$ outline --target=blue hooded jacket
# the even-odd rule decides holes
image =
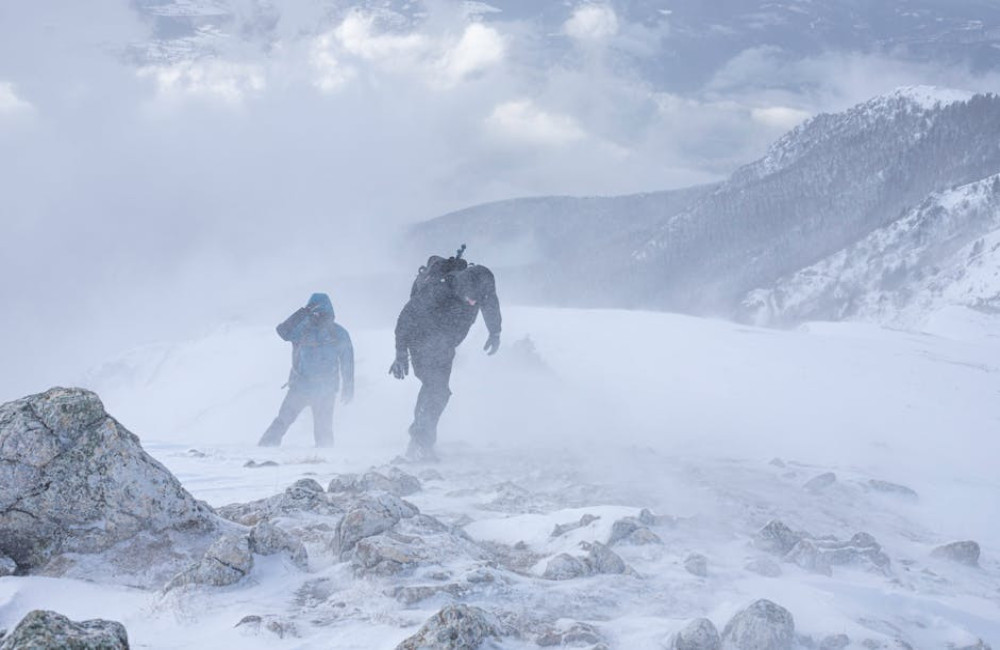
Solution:
[[[298,310],[276,328],[279,336],[293,345],[292,366],[288,384],[293,388],[325,388],[338,391],[342,379],[345,394],[353,395],[354,383],[354,360],[353,347],[347,330],[335,322],[335,315],[332,303],[326,293],[313,293],[305,307]]]

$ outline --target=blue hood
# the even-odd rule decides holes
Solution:
[[[315,293],[311,295],[306,307],[310,309],[316,308],[317,313],[334,318],[334,309],[331,301],[329,297],[326,293]]]

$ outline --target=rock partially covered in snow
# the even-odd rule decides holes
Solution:
[[[837,634],[825,637],[820,641],[819,650],[842,650],[850,645],[850,638],[845,634]]]
[[[757,533],[753,540],[754,546],[761,550],[778,555],[785,555],[803,539],[804,534],[792,530],[782,522],[778,520],[772,520]]]
[[[225,586],[236,583],[248,574],[253,566],[253,558],[250,548],[250,538],[245,535],[228,535],[219,539],[208,549],[200,562],[178,575],[166,585],[165,591],[188,585]]]
[[[817,493],[825,490],[837,482],[836,474],[832,472],[827,472],[817,476],[808,481],[804,486],[805,489],[811,492]]]
[[[716,627],[709,619],[700,618],[691,621],[679,632],[672,636],[667,646],[669,650],[721,650],[721,639]]]
[[[626,517],[614,522],[607,544],[610,546],[620,544],[644,545],[649,544],[662,544],[662,540],[650,529],[643,519],[634,517]],[[651,521],[654,516],[650,514],[646,521]],[[642,512],[649,513],[648,509]]]
[[[419,479],[395,467],[390,467],[386,473],[370,471],[361,476],[354,474],[346,474],[335,476],[328,485],[328,492],[333,494],[344,493],[358,493],[372,491],[385,491],[399,497],[408,496],[420,491],[422,487]]]
[[[777,555],[811,572],[831,575],[833,566],[856,566],[872,571],[889,575],[891,562],[874,537],[866,533],[857,533],[850,540],[842,541],[832,537],[814,537],[804,532],[793,531],[780,521],[775,520],[768,523],[754,538],[754,546],[760,549]]]
[[[65,554],[96,554],[108,551],[117,576],[133,575],[130,582],[156,581],[147,577],[162,562],[188,561],[203,552],[221,522],[207,505],[194,499],[168,471],[142,449],[139,439],[107,414],[97,394],[81,389],[57,388],[0,406],[0,532],[0,552],[12,558],[22,572],[73,574],[74,561],[55,563],[56,558]],[[196,548],[183,550],[176,545],[189,542]]]
[[[708,573],[708,561],[706,556],[698,553],[692,553],[687,556],[684,561],[684,566],[687,572],[698,577],[707,577]]]
[[[389,531],[402,519],[416,516],[419,512],[416,507],[388,493],[380,493],[357,501],[338,523],[332,545],[333,550],[345,560],[359,541]]]
[[[477,607],[462,605],[452,605],[444,608],[428,620],[417,633],[400,643],[395,650],[475,650],[481,647],[485,641],[499,637],[499,626],[487,612]]]
[[[129,644],[126,629],[118,622],[99,619],[75,622],[62,615],[52,611],[34,610],[26,615],[0,645],[0,650],[20,650],[58,648],[66,648],[76,650],[128,650]]]
[[[598,628],[590,624],[579,622],[575,622],[566,629],[562,631],[554,629],[545,632],[537,637],[536,644],[541,647],[593,647],[599,644],[604,648],[604,639]]]
[[[865,485],[870,489],[876,492],[900,497],[911,500],[916,500],[920,497],[917,492],[906,486],[881,480],[871,479]]]
[[[588,514],[584,514],[579,521],[562,524],[556,524],[550,536],[553,538],[561,536],[568,532],[585,527],[600,519],[600,517]]]
[[[980,547],[977,542],[969,540],[970,541],[960,541],[951,543],[937,547],[932,552],[932,556],[946,559],[973,567],[979,567]]]
[[[247,503],[228,505],[218,509],[218,514],[227,519],[248,526],[253,526],[261,522],[285,516],[305,513],[319,515],[335,515],[343,512],[343,507],[330,499],[320,484],[312,478],[305,478],[297,481],[281,494]]]
[[[285,553],[297,567],[304,570],[308,569],[308,555],[303,543],[282,529],[269,522],[262,522],[252,528],[249,537],[249,545],[251,552],[261,555],[271,555],[279,553]]]
[[[607,546],[598,542],[594,542],[584,545],[589,554],[583,558],[564,553],[560,554],[552,558],[547,564],[542,577],[553,580],[567,580],[585,576],[600,574],[623,574],[632,572],[622,558],[615,553]]]
[[[750,559],[743,567],[747,570],[762,576],[769,577],[779,577],[782,572],[779,564],[770,558],[764,557]]]
[[[756,601],[733,617],[725,627],[722,635],[723,647],[729,650],[790,650],[795,637],[794,619],[788,610],[766,599]]]

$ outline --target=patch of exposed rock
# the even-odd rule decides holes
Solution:
[[[803,487],[810,492],[817,493],[824,491],[837,482],[836,474],[832,472],[827,472],[810,479]]]
[[[655,524],[657,520],[648,510],[643,510],[640,517],[625,517],[614,522],[607,544],[611,546],[622,544],[642,545],[653,544],[662,544],[660,537],[650,530],[650,526]]]
[[[793,616],[784,608],[766,599],[760,599],[736,614],[726,625],[722,634],[723,647],[727,650],[791,650],[795,637],[795,628]]]
[[[0,552],[15,561],[20,572],[88,578],[95,572],[134,584],[155,585],[205,550],[224,524],[205,503],[195,500],[168,470],[143,450],[137,437],[108,415],[96,393],[80,389],[53,388],[49,391],[0,405],[0,512]]]
[[[600,574],[634,574],[633,570],[628,567],[624,560],[607,546],[598,542],[593,542],[582,545],[588,552],[587,556],[579,557],[564,553],[555,556],[547,564],[542,577],[551,580],[568,580],[576,578]]]
[[[297,481],[280,494],[247,503],[231,504],[217,509],[217,513],[226,519],[247,526],[251,526],[280,517],[308,514],[325,516],[338,515],[344,512],[343,504],[329,498],[320,484],[312,478],[304,478]]]
[[[27,614],[0,644],[0,650],[23,650],[56,648],[72,650],[128,650],[129,644],[126,629],[121,623],[100,619],[75,622],[56,612],[43,610],[34,610]]]
[[[217,587],[231,585],[243,579],[253,569],[253,556],[250,549],[250,538],[246,535],[227,535],[217,540],[206,552],[201,561],[176,576],[163,588],[166,592],[176,588],[191,585],[200,585]]]
[[[918,493],[914,490],[906,486],[886,481],[874,479],[870,479],[864,486],[873,491],[915,501],[919,499]]]
[[[560,537],[568,532],[588,526],[592,523],[599,520],[601,517],[588,514],[584,514],[577,522],[572,522],[565,524],[556,524],[550,536],[553,538]]]
[[[932,556],[949,560],[972,567],[979,567],[980,547],[977,542],[969,540],[970,541],[960,541],[951,543],[937,547],[932,552]]]
[[[360,540],[387,532],[403,519],[415,517],[419,512],[416,507],[389,493],[380,493],[373,495],[368,495],[354,503],[337,525],[331,547],[334,552],[340,555],[341,559],[349,559],[349,555]]]
[[[265,556],[283,553],[291,560],[294,565],[303,570],[308,570],[308,554],[303,543],[278,526],[266,521],[258,524],[251,529],[248,541],[251,552]]]
[[[581,622],[574,622],[565,630],[552,629],[544,632],[536,638],[536,644],[541,647],[592,647],[597,646],[606,647],[604,637],[596,626]]]
[[[685,570],[689,573],[698,577],[707,577],[708,573],[708,558],[702,554],[696,553],[692,553],[687,556],[684,561]]]
[[[374,491],[384,491],[399,497],[405,497],[421,491],[422,487],[419,479],[395,467],[390,467],[385,474],[375,471],[370,471],[362,475],[352,474],[338,475],[331,480],[328,486],[328,493],[358,493]]]
[[[473,564],[493,561],[492,554],[461,531],[446,526],[432,517],[418,514],[407,518],[401,518],[390,530],[360,539],[345,559],[350,559],[356,575],[394,576],[411,573],[422,568],[445,565],[461,559]]]
[[[428,620],[417,633],[401,642],[395,650],[475,650],[483,646],[484,642],[493,639],[498,639],[500,635],[498,623],[486,611],[476,607],[464,605],[452,605],[444,608]]]
[[[866,533],[858,533],[845,542],[832,537],[814,537],[804,532],[794,531],[781,522],[774,520],[765,525],[754,537],[753,543],[756,548],[776,555],[789,562],[809,571],[831,576],[833,566],[855,566],[885,575],[889,575],[891,562],[874,537]]]
[[[721,650],[721,639],[716,627],[709,619],[700,618],[691,621],[684,628],[669,639],[667,646],[668,650]]]

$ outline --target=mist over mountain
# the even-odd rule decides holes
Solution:
[[[819,270],[803,270],[854,245],[850,258],[858,261],[860,241],[890,226],[897,246],[905,238],[918,241],[926,251],[892,276],[903,292],[920,292],[908,281],[920,281],[943,251],[961,247],[987,234],[993,223],[992,181],[966,190],[986,197],[973,211],[961,200],[936,201],[930,197],[955,187],[968,186],[1000,172],[1000,150],[987,134],[1000,132],[1000,98],[994,95],[972,95],[917,86],[878,97],[842,113],[818,115],[778,140],[763,158],[741,168],[722,184],[678,192],[600,199],[536,199],[483,206],[443,217],[413,229],[414,244],[423,247],[443,246],[448,236],[469,240],[477,248],[523,246],[522,251],[533,251],[532,269],[515,269],[514,278],[547,283],[546,295],[563,297],[561,302],[649,308],[778,322],[810,318],[841,318],[858,312],[842,303],[857,300],[862,287],[840,288],[839,307],[815,297],[795,299],[796,308],[785,311],[783,296]],[[875,264],[884,251],[867,244],[865,264]],[[520,211],[522,221],[516,238],[506,228]],[[603,223],[583,216],[600,205]],[[617,231],[604,225],[616,219],[624,226]],[[530,245],[538,240],[553,242],[547,249]],[[554,251],[562,244],[578,256]],[[526,215],[531,215],[533,227],[525,227]],[[773,294],[759,293],[778,284]],[[949,227],[934,225],[945,219]]]

